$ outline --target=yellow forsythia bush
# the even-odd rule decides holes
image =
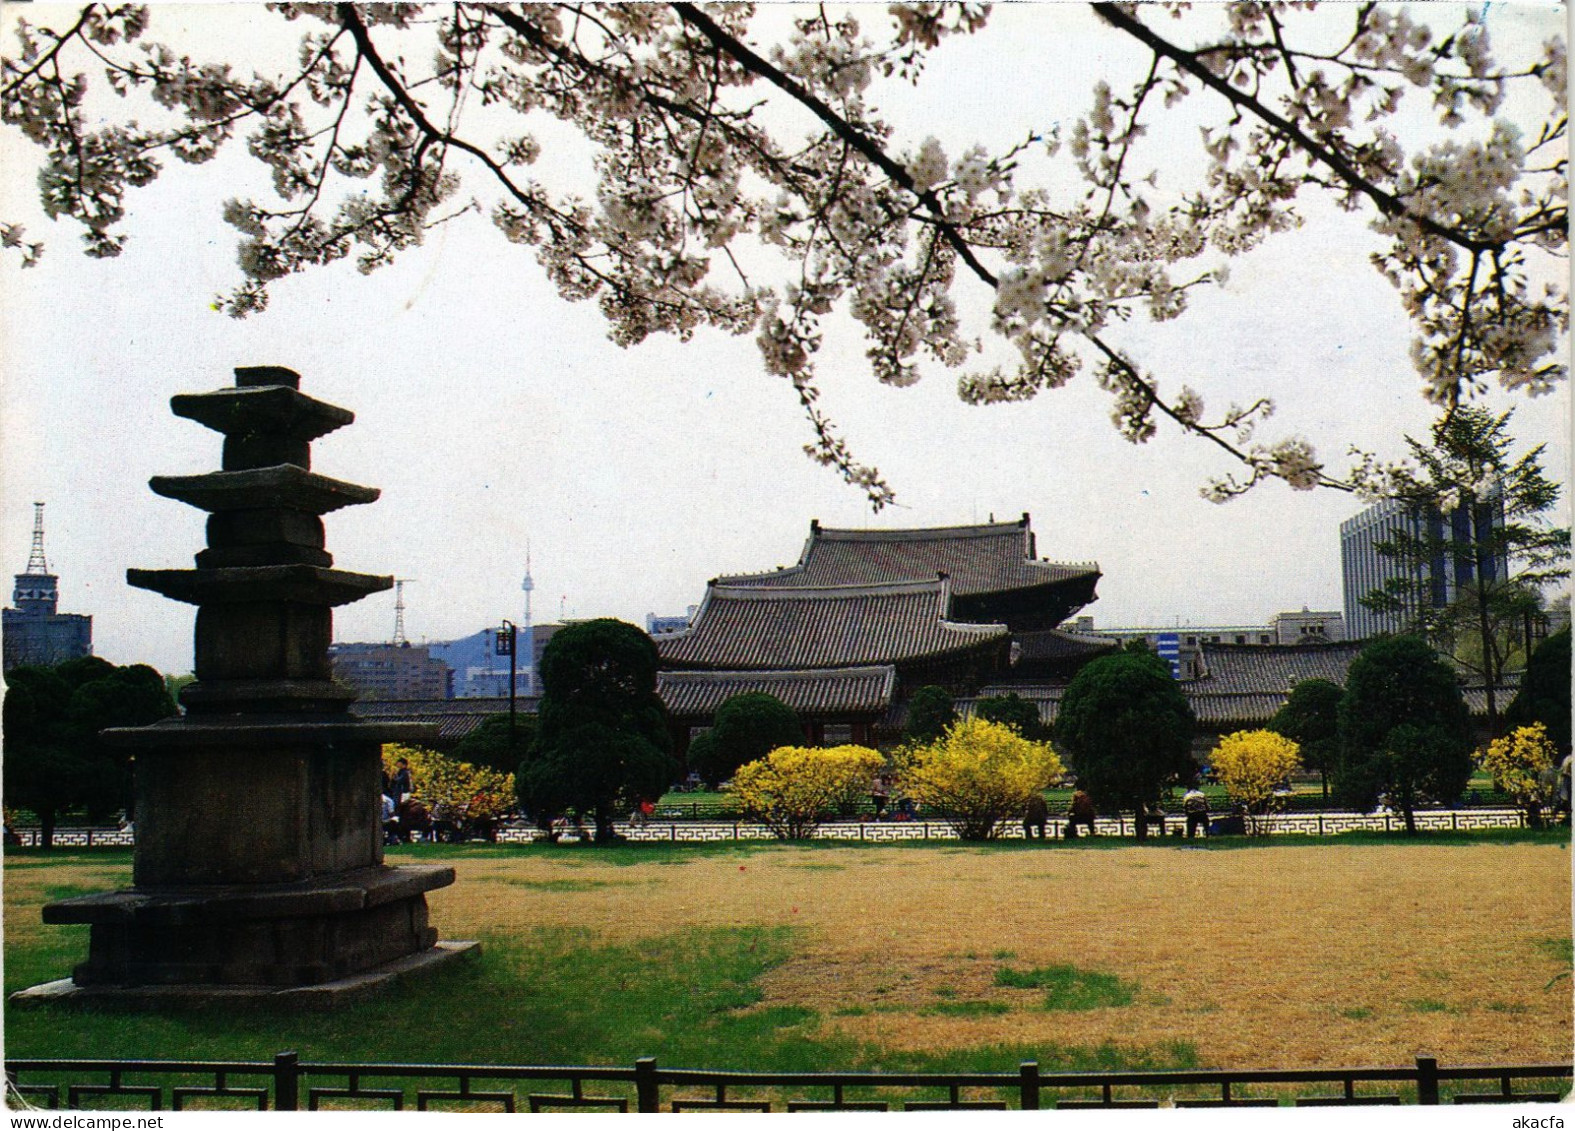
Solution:
[[[1065,765],[1048,743],[1030,741],[1008,726],[971,717],[952,724],[937,741],[902,751],[900,774],[902,787],[918,804],[943,816],[963,839],[982,840],[995,838],[1003,821],[1022,815],[1029,798],[1065,775]]]
[[[384,775],[392,775],[401,757],[409,762],[415,796],[423,802],[436,820],[447,821],[498,819],[513,807],[515,794],[514,775],[456,760],[428,749],[397,744],[386,744],[381,748]]]
[[[745,764],[736,771],[729,789],[747,815],[765,824],[780,839],[799,839],[809,836],[825,816],[851,806],[869,793],[872,779],[885,763],[881,753],[863,746],[847,745],[830,748],[778,747],[763,758]]]
[[[1275,790],[1301,766],[1299,745],[1272,730],[1236,731],[1223,737],[1210,755],[1211,762],[1231,801],[1244,807],[1256,833],[1268,832],[1266,817],[1279,807]]]
[[[1492,741],[1478,756],[1479,765],[1492,776],[1497,788],[1514,797],[1518,805],[1530,811],[1552,804],[1557,794],[1556,749],[1542,722],[1518,728],[1509,734]]]

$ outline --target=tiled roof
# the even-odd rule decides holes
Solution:
[[[948,582],[940,579],[897,584],[811,588],[712,584],[690,628],[654,637],[665,667],[723,670],[832,668],[930,659],[1005,643],[1009,634],[1005,626],[954,623],[945,619],[950,603]]]
[[[1066,690],[1066,686],[1062,684],[1045,684],[1023,685],[1002,684],[981,687],[976,698],[958,700],[956,706],[960,717],[971,717],[979,700],[1015,694],[1022,699],[1031,703],[1038,709],[1041,722],[1047,725],[1054,722],[1060,701]]]
[[[456,742],[467,735],[486,718],[492,715],[509,713],[508,697],[473,697],[475,698],[358,701],[350,708],[356,716],[369,720],[426,723],[437,727],[439,740],[448,743]],[[516,696],[516,711],[522,714],[535,713],[539,702],[536,697]]]
[[[771,572],[718,578],[718,583],[733,586],[780,586],[813,587],[879,584],[932,578],[943,571],[951,578],[954,596],[961,597],[1049,585],[1075,580],[1091,582],[1100,575],[1096,563],[1053,563],[1035,559],[1033,536],[1027,514],[1018,522],[966,526],[892,530],[827,529],[814,523],[798,564]]]
[[[743,692],[763,692],[777,697],[802,716],[882,713],[890,706],[895,686],[895,668],[886,665],[803,671],[664,671],[658,674],[658,693],[672,716],[680,718],[710,717],[725,700]]]
[[[1267,724],[1285,703],[1287,696],[1285,692],[1211,694],[1192,690],[1197,683],[1182,686],[1199,726],[1210,727],[1239,724],[1249,724],[1256,726]]]
[[[1091,658],[1114,651],[1120,647],[1121,642],[1115,638],[1099,635],[1080,634],[1061,629],[1055,629],[1037,632],[1024,632],[1014,635],[1014,643],[1018,645],[1017,658],[1021,660],[1050,660]]]
[[[1190,692],[1196,694],[1231,693],[1284,693],[1304,680],[1318,678],[1344,686],[1349,666],[1365,645],[1362,641],[1332,643],[1288,645],[1242,645],[1204,644],[1201,650],[1204,675],[1188,684]]]

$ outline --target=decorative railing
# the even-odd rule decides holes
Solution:
[[[1558,1102],[1570,1092],[1571,1063],[1442,1067],[1431,1057],[1418,1057],[1412,1066],[1374,1068],[1043,1073],[1036,1062],[1024,1062],[1012,1073],[825,1072],[779,1073],[658,1068],[655,1058],[641,1058],[631,1067],[310,1063],[287,1051],[268,1062],[7,1059],[5,1063],[7,1105],[14,1108],[81,1109],[90,1104],[139,1102],[149,1110],[395,1110],[675,1112],[692,1111],[833,1111],[1177,1108]]]
[[[681,843],[771,839],[774,834],[764,825],[743,819],[667,820],[658,816],[645,823],[618,823],[615,830],[628,841]],[[1352,832],[1401,832],[1406,828],[1403,815],[1393,812],[1367,813],[1329,811],[1283,813],[1260,820],[1269,835],[1332,836]],[[867,842],[956,839],[956,833],[945,820],[934,818],[907,820],[832,820],[819,825],[812,839]],[[1415,811],[1416,825],[1422,831],[1467,832],[1527,827],[1525,813],[1516,807]],[[56,828],[53,845],[57,848],[133,847],[132,829],[104,828]],[[544,839],[536,825],[509,823],[497,827],[492,838],[495,843],[524,844]],[[1136,823],[1132,817],[1099,817],[1095,834],[1102,836],[1134,836]],[[39,829],[25,826],[14,829],[18,846],[35,847],[40,843]],[[1186,827],[1183,815],[1167,812],[1165,828],[1168,839],[1174,839]],[[1065,836],[1065,815],[1052,815],[1047,822],[1047,836],[1054,840]],[[1024,831],[1020,821],[1007,820],[997,834],[1002,839],[1023,839]],[[579,836],[571,826],[561,833],[570,842]],[[1151,824],[1149,836],[1159,837],[1159,829]]]

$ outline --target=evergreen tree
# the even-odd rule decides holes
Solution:
[[[49,848],[60,815],[80,809],[91,819],[102,819],[131,804],[131,765],[129,755],[102,739],[100,731],[111,728],[145,726],[177,712],[160,673],[145,665],[118,666],[89,655],[53,667],[21,666],[5,674],[3,779],[7,803],[33,810],[40,820],[40,844]]]
[[[658,797],[676,777],[664,707],[656,693],[657,651],[649,636],[633,625],[613,619],[599,619],[572,625],[556,633],[543,651],[540,674],[543,687],[536,738],[517,774],[516,787],[522,804],[539,819],[571,810],[594,818],[597,842],[613,840],[615,815],[642,799]]]
[[[776,697],[762,692],[746,692],[731,697],[718,707],[706,741],[692,744],[688,761],[690,769],[697,771],[711,788],[732,777],[740,765],[763,758],[774,748],[802,745],[805,741],[802,723],[793,709]]]
[[[1325,801],[1329,793],[1329,775],[1337,767],[1339,750],[1338,725],[1338,707],[1344,692],[1339,685],[1324,679],[1309,679],[1297,684],[1292,690],[1285,703],[1270,721],[1268,729],[1298,743],[1302,765],[1320,773]]]
[[[1101,804],[1135,809],[1157,802],[1162,792],[1177,781],[1189,778],[1197,768],[1189,752],[1194,724],[1192,711],[1165,662],[1150,652],[1124,651],[1097,659],[1078,670],[1062,698],[1054,729],[1056,748],[1070,760],[1079,786]],[[1146,822],[1137,820],[1138,838],[1146,837]]]
[[[934,685],[926,685],[918,688],[909,700],[907,722],[903,736],[909,743],[924,744],[936,741],[958,717],[951,694],[945,688]]]
[[[1416,521],[1377,546],[1380,553],[1401,565],[1403,574],[1361,600],[1368,608],[1400,617],[1406,633],[1420,636],[1485,682],[1489,728],[1496,734],[1500,727],[1498,705],[1505,667],[1526,617],[1540,615],[1542,587],[1569,577],[1570,532],[1547,521],[1562,489],[1542,471],[1543,444],[1515,457],[1509,427],[1513,412],[1495,414],[1480,406],[1457,405],[1441,420],[1428,443],[1407,437],[1413,465],[1391,469],[1373,484],[1387,497],[1402,501]],[[1434,604],[1439,567],[1459,581],[1457,597],[1446,605]]]
[[[1505,721],[1511,728],[1540,722],[1544,725],[1561,758],[1571,753],[1571,629],[1567,626],[1542,642],[1533,653],[1523,677],[1519,691],[1505,714]]]
[[[1369,812],[1384,798],[1403,814],[1408,833],[1416,833],[1414,809],[1425,801],[1452,803],[1463,794],[1473,770],[1473,745],[1468,712],[1454,673],[1424,640],[1413,637],[1382,638],[1365,648],[1350,667],[1346,691],[1337,710],[1341,760],[1334,784],[1337,796],[1352,807]]]
[[[1021,736],[1035,742],[1044,736],[1044,728],[1036,706],[1015,693],[1008,693],[1003,695],[987,697],[978,701],[975,708],[975,717],[1008,726]]]

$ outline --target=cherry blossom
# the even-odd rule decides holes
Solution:
[[[889,84],[922,82],[926,61],[953,37],[988,34],[988,6],[929,2],[841,8],[736,4],[276,4],[251,15],[300,29],[294,58],[255,74],[240,60],[194,58],[161,32],[156,10],[106,4],[15,19],[15,45],[0,64],[0,121],[38,148],[43,211],[79,223],[88,255],[116,256],[125,244],[126,197],[177,162],[200,164],[236,141],[271,174],[272,197],[228,201],[221,216],[239,235],[239,282],[214,305],[234,317],[255,316],[290,275],[346,259],[376,271],[458,216],[486,214],[507,242],[529,249],[565,299],[596,302],[618,344],[712,328],[754,338],[766,372],[792,382],[813,434],[806,450],[884,506],[894,496],[877,471],[860,463],[819,405],[816,368],[828,325],[859,326],[871,374],[901,387],[936,369],[956,371],[958,394],[971,404],[1023,400],[1087,373],[1109,395],[1113,425],[1135,443],[1168,426],[1202,439],[1238,468],[1204,490],[1223,500],[1263,482],[1369,489],[1363,466],[1338,477],[1302,436],[1252,439],[1273,410],[1266,398],[1210,417],[1198,389],[1162,383],[1155,359],[1130,355],[1112,331],[1124,321],[1186,318],[1192,291],[1224,281],[1226,262],[1299,225],[1304,199],[1330,197],[1383,240],[1374,262],[1412,321],[1411,353],[1423,395],[1446,411],[1492,384],[1535,396],[1563,382],[1569,302],[1559,266],[1567,238],[1566,46],[1553,38],[1529,58],[1505,59],[1477,14],[1452,27],[1440,12],[1404,6],[1255,2],[1211,6],[1093,3],[1109,34],[1135,47],[1140,67],[1097,83],[1075,123],[1041,123],[1003,150],[898,134],[879,109]],[[564,125],[579,136],[563,160],[585,168],[579,188],[549,187],[531,175]],[[1200,171],[1175,184],[1173,110],[1188,103]],[[33,263],[42,249],[5,223],[0,244]],[[988,333],[1010,352],[978,346]]]

